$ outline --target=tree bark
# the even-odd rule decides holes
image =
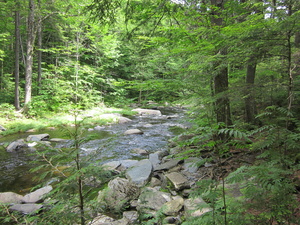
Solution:
[[[37,80],[38,86],[37,94],[40,94],[41,87],[42,73],[42,40],[42,19],[40,14],[39,18],[38,27],[37,29],[38,41],[37,45],[38,43],[38,76]],[[41,7],[41,0],[39,0],[38,2],[39,10]]]
[[[255,100],[254,89],[254,84],[256,72],[256,63],[254,59],[250,59],[247,66],[246,81],[246,86],[245,93],[246,97],[245,98],[245,114],[246,118],[245,119],[247,123],[255,124],[255,114],[257,113]]]
[[[232,125],[231,115],[230,106],[230,102],[227,91],[228,91],[228,70],[227,66],[218,71],[218,73],[214,78],[214,93],[216,97],[215,108],[216,118],[218,123],[224,123],[226,127]]]
[[[300,48],[300,32],[299,31],[295,33],[295,46],[296,48]]]
[[[31,101],[32,89],[32,76],[33,60],[33,56],[34,44],[36,36],[35,25],[35,5],[34,0],[29,0],[29,12],[28,16],[27,33],[27,38],[26,47],[27,45],[26,54],[25,77],[25,105]]]
[[[215,68],[217,68],[217,73],[214,78],[214,94],[216,97],[215,107],[216,119],[218,123],[222,123],[226,126],[232,125],[231,115],[230,108],[230,102],[227,91],[228,91],[228,65],[223,65],[223,59],[226,54],[227,53],[225,49],[221,49],[217,50],[217,54],[219,54],[221,59],[216,62]],[[213,26],[223,26],[223,20],[220,13],[224,6],[225,0],[211,0],[211,4],[215,7],[212,11],[212,21]]]
[[[15,22],[15,92],[14,105],[16,110],[20,110],[19,89],[19,63],[20,45],[20,19],[19,4],[18,0],[16,0]]]

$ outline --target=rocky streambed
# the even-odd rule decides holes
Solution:
[[[141,224],[160,215],[161,223],[168,224],[181,224],[184,218],[203,215],[211,210],[202,198],[192,198],[189,194],[197,181],[203,176],[199,163],[202,159],[198,158],[181,159],[172,154],[168,146],[168,140],[175,136],[174,130],[187,129],[187,125],[180,120],[184,117],[182,109],[173,109],[162,113],[158,110],[135,109],[139,114],[132,118],[125,118],[119,115],[105,115],[114,117],[116,125],[106,126],[91,126],[86,132],[93,132],[102,134],[102,139],[95,139],[80,145],[82,156],[94,153],[102,160],[101,166],[119,176],[109,181],[107,188],[99,192],[97,200],[102,209],[112,212],[123,212],[123,217],[119,218],[106,216],[99,211],[98,215],[88,223],[92,225],[105,224]],[[37,213],[45,207],[44,196],[53,189],[49,184],[40,189],[21,195],[8,190],[0,192],[0,202],[10,205],[10,210],[26,214]],[[44,134],[28,134],[26,138],[13,141],[5,148],[11,154],[19,154],[24,148],[33,152],[36,144],[54,145],[57,149],[71,144],[71,141]],[[176,147],[176,142],[171,145]],[[200,210],[198,204],[202,205]]]

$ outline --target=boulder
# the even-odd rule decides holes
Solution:
[[[114,161],[110,162],[103,164],[104,169],[111,170],[115,170],[121,165],[120,161]]]
[[[184,200],[181,196],[177,196],[172,200],[170,201],[165,203],[162,208],[163,209],[163,213],[168,216],[173,216],[177,215],[182,208],[183,208],[184,204]]]
[[[162,184],[162,183],[158,178],[152,177],[150,181],[150,182],[149,186],[152,187],[161,186]]]
[[[50,136],[48,135],[50,134],[39,134],[35,135],[29,135],[26,140],[29,141],[33,141],[31,142],[38,141],[43,141],[48,140]]]
[[[121,116],[118,118],[118,123],[121,124],[127,123],[133,121],[131,119]]]
[[[126,131],[123,133],[126,135],[140,134],[144,134],[142,133],[144,132],[138,129],[130,129]]]
[[[101,214],[99,215],[90,222],[89,221],[88,225],[104,225],[111,224],[111,222],[115,221],[114,219],[108,216]]]
[[[6,129],[4,127],[0,125],[0,131],[6,131]]]
[[[22,202],[27,203],[39,203],[43,201],[43,197],[47,194],[53,189],[51,185],[47,185],[49,186],[46,186],[28,194],[23,197]]]
[[[174,167],[178,165],[180,163],[184,161],[180,159],[172,159],[168,161],[155,167],[154,170],[154,171],[165,170],[169,170]]]
[[[137,224],[138,220],[138,218],[139,216],[137,211],[126,211],[124,212],[123,213],[123,218],[124,218],[130,222],[130,224]]]
[[[149,188],[149,187],[144,189],[139,197],[138,202],[137,209],[140,214],[147,213],[149,213],[153,215],[154,216],[156,212],[160,210],[165,203],[172,200],[170,193],[163,192],[159,191],[154,188]]]
[[[24,214],[33,214],[38,213],[38,211],[44,206],[40,204],[16,204],[12,206],[9,209],[12,211],[16,211],[20,212]]]
[[[149,155],[149,152],[146,150],[138,148],[134,148],[136,149],[132,149],[131,152],[136,154],[143,155]]]
[[[91,131],[95,130],[96,131],[100,131],[104,129],[106,127],[104,126],[98,126],[100,125],[93,127],[95,128],[91,128],[90,132]]]
[[[134,166],[135,165],[140,161],[136,160],[132,160],[128,159],[126,160],[120,160],[120,164],[122,164],[117,168],[119,171],[123,171],[129,168]]]
[[[161,162],[162,158],[167,155],[168,155],[168,152],[166,151],[158,151],[149,155],[149,159],[151,162],[153,166],[153,168],[157,167]]]
[[[138,185],[140,187],[144,185],[149,181],[151,173],[152,173],[152,163],[147,159],[146,159],[139,161],[137,164],[130,168],[126,171],[126,177],[134,183]]]
[[[20,139],[18,140],[13,142],[8,145],[6,149],[8,153],[9,152],[12,152],[17,151],[23,148],[27,148],[29,146],[25,143],[24,139]]]
[[[16,204],[21,203],[23,196],[12,192],[2,192],[4,193],[0,193],[0,203],[7,203],[9,204],[14,203]]]
[[[138,112],[139,115],[150,115],[161,116],[162,114],[160,110],[146,109],[136,108],[138,109],[133,109],[132,111]]]
[[[176,217],[168,216],[164,218],[163,223],[164,225],[177,224],[181,224],[181,221],[179,217]]]
[[[156,153],[153,153],[149,155],[149,159],[153,166],[153,168],[157,167],[159,165],[161,161],[161,159],[158,153],[154,152]]]
[[[39,146],[40,149],[47,147],[51,147],[51,142],[47,141],[39,141],[37,142],[31,142],[27,144],[29,149],[32,151],[36,151],[36,146]]]
[[[68,139],[56,138],[51,138],[50,141],[53,142],[68,142],[69,140]]]
[[[190,185],[188,180],[180,173],[176,172],[174,172],[166,174],[166,176],[174,186],[175,190],[177,191],[182,190],[186,188],[190,188]]]
[[[184,205],[185,216],[188,217],[186,218],[193,216],[191,217],[196,217],[201,216],[206,213],[212,211],[212,210],[208,205],[202,198],[198,197],[199,198],[192,198],[185,200]]]
[[[121,209],[127,205],[130,201],[138,197],[140,191],[138,187],[127,179],[117,177],[109,182],[108,184],[108,188],[105,190],[99,192],[98,199],[99,202],[106,205],[108,209],[109,208],[113,210],[117,211]]]

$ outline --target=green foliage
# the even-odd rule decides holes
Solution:
[[[6,103],[2,103],[1,105],[0,103],[0,118],[11,119],[9,118],[13,117],[14,111],[14,107],[10,104]]]
[[[184,145],[197,145],[196,150],[184,152],[188,155],[205,147],[217,154],[211,158],[218,163],[212,170],[210,178],[201,180],[197,184],[197,188],[193,194],[194,197],[201,197],[208,203],[212,211],[207,213],[200,217],[195,219],[188,220],[183,224],[267,224],[271,223],[286,224],[300,223],[295,212],[298,206],[295,185],[293,182],[293,173],[299,169],[297,162],[296,155],[298,151],[297,143],[299,142],[299,122],[288,109],[272,106],[258,116],[266,125],[246,133],[236,129],[215,127],[198,128],[196,129],[199,134],[188,140]],[[245,165],[238,168],[232,172],[224,179],[219,171],[223,167],[223,163],[219,163],[218,157],[227,158],[230,156],[230,149],[237,146],[239,148],[247,148],[251,147],[252,153],[258,152],[257,161],[252,165]],[[237,198],[230,195],[234,190],[232,185],[237,185],[239,191],[242,196]],[[224,190],[222,183],[225,179]],[[220,135],[224,137],[219,140]],[[246,141],[242,144],[240,140]],[[199,210],[203,207],[199,205]]]

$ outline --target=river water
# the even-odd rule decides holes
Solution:
[[[124,124],[119,124],[108,126],[98,130],[84,132],[87,135],[91,134],[95,137],[93,139],[84,143],[80,147],[82,156],[87,156],[92,154],[94,160],[99,160],[103,163],[111,161],[127,159],[141,159],[148,156],[142,156],[132,151],[134,149],[142,149],[146,150],[150,153],[160,150],[167,150],[168,146],[168,140],[178,134],[184,131],[188,125],[185,121],[185,111],[180,108],[169,107],[160,109],[163,115],[159,116],[150,115],[148,116],[135,116],[131,117],[132,121]],[[31,151],[22,151],[11,153],[7,153],[3,145],[35,133],[22,133],[0,138],[0,192],[11,191],[18,193],[26,193],[32,187],[37,184],[32,179],[34,175],[29,172],[30,168],[35,167],[32,162],[34,159]],[[51,138],[64,138],[63,133],[59,129],[53,130],[40,131],[39,133],[48,133]],[[144,132],[142,135],[123,135],[126,130],[138,128]],[[70,142],[52,145],[56,148],[62,148],[71,143],[71,141]]]

